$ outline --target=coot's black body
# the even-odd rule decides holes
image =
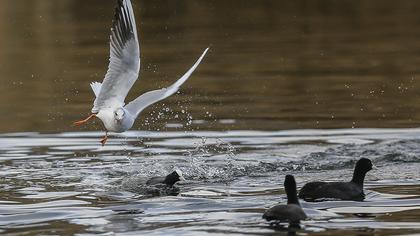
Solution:
[[[313,201],[319,199],[332,199],[360,201],[364,200],[365,196],[363,189],[363,184],[366,173],[372,169],[372,164],[370,160],[366,158],[361,158],[356,164],[352,180],[349,182],[312,182],[305,184],[302,188],[299,193],[299,197],[308,201]]]
[[[285,179],[284,185],[287,196],[288,202],[287,200],[287,205],[277,205],[270,208],[264,213],[263,218],[267,220],[267,221],[288,222],[292,224],[299,224],[301,219],[302,220],[307,218],[306,214],[305,214],[300,205],[297,196],[296,183],[294,177],[291,175],[287,175]]]
[[[149,179],[146,183],[146,185],[153,185],[164,184],[170,187],[172,187],[176,182],[180,181],[182,177],[181,177],[182,175],[180,171],[176,170],[177,171],[174,171],[165,177],[153,177]]]
[[[147,179],[143,177],[134,177],[128,178],[123,181],[121,185],[121,189],[131,192],[146,196],[158,196],[177,195],[180,189],[173,185],[183,179],[182,174],[179,170],[176,170],[166,176],[158,177],[154,177]]]

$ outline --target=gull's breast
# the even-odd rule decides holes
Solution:
[[[102,121],[104,126],[107,131],[116,132],[117,128],[116,126],[115,128],[115,121],[113,109],[101,109],[97,114],[96,116]]]
[[[102,109],[98,112],[97,116],[103,123],[106,130],[108,131],[120,133],[130,129],[133,124],[133,120],[129,117],[125,117],[122,121],[117,121],[114,116],[114,109]]]

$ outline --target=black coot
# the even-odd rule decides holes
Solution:
[[[155,185],[164,184],[170,187],[172,187],[174,184],[182,179],[183,179],[182,174],[179,170],[176,170],[174,171],[166,176],[167,177],[153,177],[149,179],[146,183],[146,185]]]
[[[305,214],[300,205],[297,196],[296,183],[294,177],[291,175],[286,175],[284,183],[285,190],[287,195],[287,205],[278,205],[274,206],[269,209],[264,213],[263,218],[267,220],[267,221],[288,222],[291,224],[299,224],[301,219],[303,220],[307,218],[306,214]]]
[[[122,181],[120,189],[126,191],[146,196],[159,196],[176,195],[179,193],[179,189],[174,184],[184,179],[180,170],[176,170],[166,176],[148,178],[142,177],[131,177],[126,179]]]
[[[365,195],[363,191],[363,184],[365,177],[366,173],[372,169],[372,163],[369,159],[365,158],[361,158],[356,164],[352,180],[349,182],[312,182],[305,184],[302,188],[299,193],[299,198],[301,198],[309,201],[313,201],[317,199],[332,199],[349,200],[360,201],[364,200]]]

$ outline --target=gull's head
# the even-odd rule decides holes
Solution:
[[[125,113],[124,109],[120,108],[119,107],[116,111],[115,109],[114,116],[117,121],[119,121],[123,120]]]

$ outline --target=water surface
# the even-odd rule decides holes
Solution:
[[[2,194],[0,205],[0,227],[5,233],[60,234],[119,233],[123,235],[153,234],[162,235],[179,233],[185,235],[233,233],[240,235],[259,234],[274,234],[277,230],[272,228],[260,217],[266,208],[286,200],[282,184],[285,173],[295,175],[299,187],[311,180],[337,180],[350,179],[355,162],[361,157],[369,157],[377,168],[367,174],[366,189],[367,197],[365,202],[337,201],[311,203],[301,202],[310,219],[302,223],[301,232],[316,235],[338,231],[351,235],[358,231],[386,234],[403,234],[420,233],[420,180],[418,156],[420,129],[343,129],[334,130],[249,131],[157,132],[128,132],[118,137],[113,137],[105,147],[101,147],[98,142],[101,134],[96,132],[51,134],[23,133],[4,134],[0,136],[0,166]],[[174,194],[149,195],[143,181],[148,178],[167,174],[175,169],[181,170],[187,180],[181,182]]]

